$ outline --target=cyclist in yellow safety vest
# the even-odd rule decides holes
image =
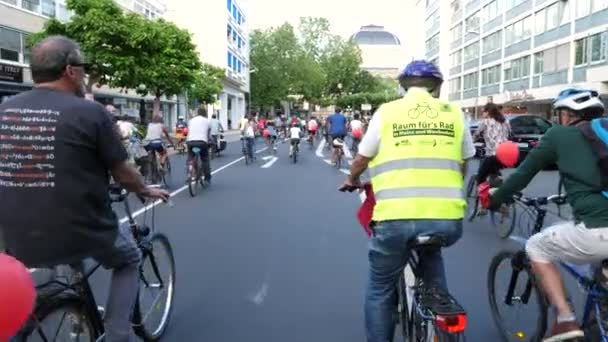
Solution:
[[[376,202],[373,214],[373,234],[368,255],[370,268],[365,304],[367,342],[379,342],[392,341],[395,325],[393,316],[397,300],[396,285],[410,251],[405,247],[418,236],[442,234],[448,247],[453,244],[462,236],[462,220],[465,210],[463,183],[467,160],[476,155],[470,132],[466,126],[463,114],[458,106],[437,98],[444,77],[435,65],[426,61],[413,61],[400,73],[399,80],[406,93],[403,98],[383,105],[375,113],[360,144],[358,153],[353,162],[350,175],[343,185],[344,189],[360,185],[359,177],[367,169],[370,175]],[[438,247],[421,251],[419,267],[423,273],[425,286],[447,291],[447,286],[441,251]]]

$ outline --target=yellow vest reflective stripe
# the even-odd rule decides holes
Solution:
[[[463,177],[461,172],[462,158],[462,145],[464,124],[461,111],[458,107],[434,98],[426,92],[416,89],[410,89],[404,98],[384,105],[379,109],[377,114],[380,121],[380,147],[378,153],[370,162],[369,169],[376,199],[373,218],[376,221],[403,219],[459,219],[464,217],[465,204],[463,190]]]

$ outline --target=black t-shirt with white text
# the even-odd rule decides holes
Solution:
[[[109,115],[102,105],[64,92],[37,88],[13,97],[0,105],[0,227],[7,250],[30,267],[72,263],[112,246],[117,236],[118,223],[108,198],[109,169],[127,159],[127,154],[115,132]]]

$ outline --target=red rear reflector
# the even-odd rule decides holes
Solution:
[[[435,317],[435,321],[436,327],[447,333],[460,333],[464,331],[466,327],[466,323],[467,319],[466,314],[460,314],[447,316],[438,315]]]

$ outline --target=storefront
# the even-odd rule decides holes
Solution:
[[[31,85],[25,84],[23,82],[23,67],[0,63],[0,103],[17,94],[24,91],[31,89]]]

